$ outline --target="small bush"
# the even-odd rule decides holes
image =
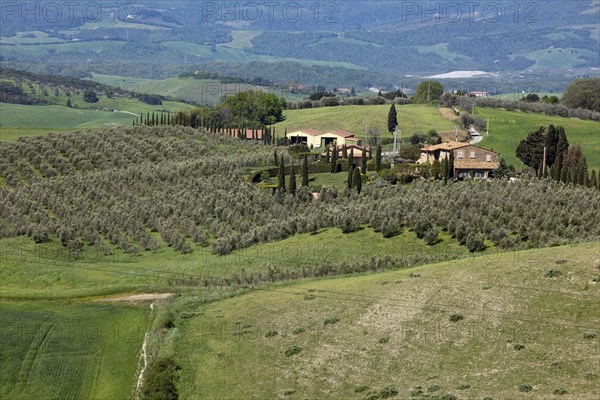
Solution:
[[[364,399],[365,400],[376,400],[380,398],[379,393],[377,392],[369,392]]]
[[[569,392],[565,389],[561,387],[553,391],[554,395],[564,395],[568,393]]]
[[[583,336],[585,338],[583,339],[589,340],[593,339],[597,337],[597,334],[594,332],[585,332]]]
[[[394,387],[387,387],[383,389],[382,389],[379,394],[382,399],[390,398],[395,396],[399,394],[398,390]]]
[[[596,283],[600,283],[600,276],[596,276],[592,278],[592,281]]]
[[[562,272],[553,268],[549,270],[544,274],[544,277],[551,278],[557,277],[562,275]]]
[[[519,351],[525,349],[525,345],[519,343],[515,343],[513,346],[514,350]]]
[[[438,385],[436,384],[432,384],[428,386],[427,391],[430,392],[435,392],[441,389],[442,388]]]
[[[288,357],[294,356],[302,351],[302,348],[298,346],[294,345],[293,345],[285,351],[285,356]]]
[[[555,260],[555,264],[559,265],[564,264],[568,261],[563,259],[557,259],[559,260]]]
[[[595,373],[591,372],[586,372],[584,375],[585,378],[589,380],[593,380],[597,378],[597,375]]]
[[[409,277],[414,278],[416,278],[422,276],[418,273],[411,273],[410,272]]]
[[[460,321],[464,319],[464,316],[461,314],[452,314],[451,316],[450,314],[449,320],[452,322],[456,322]]]
[[[175,317],[173,312],[170,311],[165,314],[161,320],[160,327],[163,329],[170,329],[174,327],[175,327]]]
[[[416,397],[421,396],[423,395],[423,391],[421,386],[414,386],[416,387],[412,388],[410,393],[412,397]]]
[[[305,328],[301,327],[297,327],[291,332],[295,335],[299,335],[305,332],[306,330]]]
[[[379,343],[381,344],[385,344],[389,342],[389,337],[383,337],[379,339]]]
[[[439,399],[442,400],[457,400],[457,397],[455,395],[451,394],[445,394]]]
[[[145,400],[165,400],[163,399],[176,400],[179,398],[178,391],[176,387],[176,383],[178,379],[178,375],[177,372],[182,368],[171,358],[163,358],[151,363],[145,375],[142,397]]]
[[[360,393],[365,392],[365,391],[370,389],[370,387],[365,385],[362,385],[358,387],[353,391],[356,393]]]
[[[324,320],[324,325],[331,325],[336,323],[340,321],[340,319],[336,317],[329,317]]]
[[[524,392],[529,392],[533,390],[533,388],[530,384],[524,383],[520,385],[519,386],[519,391]]]
[[[284,392],[284,396],[288,396],[293,394],[296,393],[297,390],[295,389],[286,389]]]
[[[274,337],[278,335],[278,332],[274,330],[271,330],[269,331],[265,334],[266,339],[267,338]]]
[[[460,390],[466,390],[470,388],[471,387],[470,384],[463,382],[462,382],[456,387]]]
[[[304,300],[312,300],[316,298],[316,296],[311,294],[307,295],[305,295],[304,298]]]

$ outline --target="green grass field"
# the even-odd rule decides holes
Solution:
[[[581,146],[590,169],[600,169],[600,122],[582,120],[575,118],[566,118],[541,114],[485,108],[476,108],[476,115],[484,119],[490,118],[490,136],[484,136],[481,146],[500,152],[507,162],[516,166],[522,166],[521,162],[516,156],[515,152],[519,142],[527,137],[528,133],[542,126],[547,126],[551,124],[555,126],[563,126],[570,144],[577,143]]]
[[[240,83],[223,83],[217,80],[186,78],[172,78],[161,80],[156,80],[133,78],[109,75],[103,75],[94,73],[92,79],[94,81],[105,84],[129,89],[142,93],[159,94],[197,103],[200,104],[213,105],[217,104],[224,95],[232,95],[242,91],[253,90],[258,90],[255,85]],[[288,92],[284,93],[279,90],[266,89],[279,97],[284,96],[288,100],[295,100],[299,97]]]
[[[379,130],[381,137],[392,137],[387,128],[387,115],[390,109],[390,105],[370,105],[368,106],[349,106],[329,107],[295,110],[286,110],[284,114],[286,120],[275,125],[277,131],[281,132],[286,129],[290,132],[304,128],[312,128],[320,130],[328,130],[339,129],[349,131],[360,137],[365,137],[366,128],[375,128]],[[399,128],[404,138],[416,133],[426,134],[429,130],[434,129],[440,132],[454,130],[454,124],[443,118],[437,108],[431,106],[409,104],[411,105],[396,106],[398,117]]]
[[[521,162],[516,156],[515,151],[520,141],[527,137],[529,132],[551,124],[564,127],[570,144],[576,143],[580,144],[587,158],[588,168],[593,169],[600,169],[600,122],[517,111],[508,111],[500,109],[476,108],[475,115],[484,119],[490,118],[490,136],[485,136],[480,146],[500,152],[507,162],[516,166],[522,166]],[[289,132],[303,128],[312,128],[320,130],[337,129],[347,130],[364,139],[366,127],[376,127],[383,137],[392,137],[387,131],[387,115],[390,105],[379,106],[347,106],[294,110],[286,110],[284,113],[286,120],[274,126],[280,134],[285,128]],[[397,107],[399,128],[402,132],[402,137],[406,138],[415,133],[427,133],[431,128],[441,132],[454,130],[454,123],[444,119],[438,110],[433,106],[412,104]]]
[[[274,399],[350,399],[385,398],[385,388],[395,388],[399,399],[451,394],[460,398],[479,399],[489,396],[495,399],[551,399],[557,390],[565,389],[567,399],[596,399],[600,394],[600,338],[599,286],[591,281],[598,272],[599,242],[579,245],[504,254],[493,258],[481,257],[384,273],[303,282],[282,286],[272,286],[211,304],[182,299],[173,306],[183,317],[176,322],[181,335],[175,346],[176,353],[182,364],[180,394],[187,399],[269,398]],[[551,267],[563,273],[557,278],[543,277]],[[450,322],[452,315],[461,320]]]
[[[0,397],[7,399],[73,399],[90,398],[107,400],[132,398],[135,387],[139,353],[147,326],[147,306],[120,306],[109,304],[9,301],[3,300],[0,304],[0,320],[2,328],[0,346]]]

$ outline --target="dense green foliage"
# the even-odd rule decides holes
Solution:
[[[575,80],[567,89],[562,98],[562,103],[572,108],[581,108],[600,112],[600,78],[584,78]]]
[[[440,82],[433,80],[427,80],[420,83],[417,87],[413,98],[413,102],[418,103],[429,103],[433,101],[438,101],[444,92],[444,87]]]

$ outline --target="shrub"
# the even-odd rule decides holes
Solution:
[[[461,314],[456,313],[451,315],[450,314],[449,320],[452,322],[456,322],[460,321],[464,319],[464,316]]]
[[[516,343],[513,345],[513,349],[515,350],[518,351],[525,349],[525,345],[524,345],[520,343]]]
[[[470,388],[470,384],[463,382],[462,382],[456,387],[460,390],[466,390]]]
[[[524,392],[529,392],[533,390],[533,388],[530,384],[524,383],[520,385],[519,386],[519,391]]]
[[[565,389],[561,387],[562,388],[557,388],[557,389],[553,391],[554,395],[564,395],[568,393],[569,392]]]
[[[589,340],[596,338],[597,334],[594,332],[587,332],[583,334],[584,339]]]
[[[144,378],[144,384],[142,394],[143,400],[177,400],[179,397],[177,389],[175,384],[178,379],[177,373],[181,368],[171,357],[160,359],[152,363],[148,368]]]
[[[457,400],[457,397],[455,395],[451,394],[445,394],[439,399],[442,400]]]
[[[297,327],[291,332],[295,335],[299,335],[305,332],[306,330],[305,328],[301,327]]]
[[[360,385],[362,386],[358,386],[354,391],[354,393],[360,393],[365,392],[365,391],[370,389],[370,387],[365,385]]]
[[[551,278],[557,277],[562,275],[562,272],[553,268],[549,270],[544,274],[544,277]]]
[[[284,396],[288,396],[293,394],[297,392],[297,390],[295,389],[286,389],[284,392]]]
[[[430,392],[435,392],[441,389],[442,388],[438,385],[436,384],[432,384],[428,386],[427,391]]]
[[[483,241],[483,237],[481,234],[472,232],[468,234],[465,244],[469,251],[472,252],[480,251],[485,249],[485,246]]]
[[[383,337],[379,339],[379,343],[381,344],[385,344],[389,342],[389,337]]]
[[[278,331],[273,330],[271,330],[269,331],[265,334],[266,339],[267,338],[274,337],[278,335]]]
[[[390,398],[395,396],[399,393],[397,389],[394,387],[385,387],[385,388],[381,390],[379,394],[382,399]]]
[[[290,357],[300,353],[302,350],[302,348],[298,346],[294,345],[290,347],[284,353],[286,357]]]
[[[324,320],[324,325],[331,325],[336,323],[340,321],[340,319],[336,317],[329,317]]]

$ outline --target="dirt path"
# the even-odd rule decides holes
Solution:
[[[159,300],[166,299],[175,295],[172,293],[145,293],[143,294],[138,294],[122,296],[114,297],[108,297],[100,299],[97,301],[106,302],[137,302],[150,300],[154,301],[155,300]]]
[[[147,368],[148,364],[147,343],[149,334],[149,330],[145,334],[140,356],[142,365],[140,372],[138,376],[136,384],[135,399],[138,400],[141,398],[141,391],[144,379],[144,374]],[[152,318],[154,310],[154,302],[150,304],[150,318]]]

